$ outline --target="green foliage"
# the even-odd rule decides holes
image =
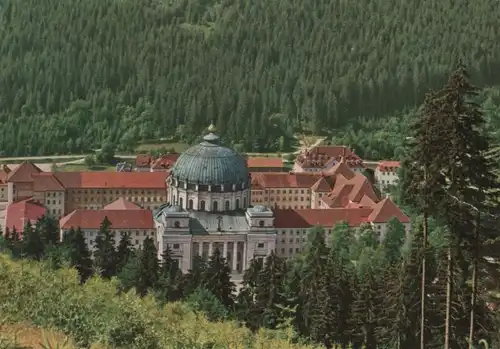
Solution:
[[[185,299],[185,300],[189,307],[195,311],[204,313],[210,321],[219,321],[228,318],[228,310],[213,293],[204,288],[198,288]]]
[[[97,236],[95,240],[94,261],[94,265],[97,273],[103,277],[108,278],[113,277],[116,273],[116,258],[115,241],[110,229],[111,223],[106,216],[100,226]]]
[[[495,2],[488,1],[462,2],[429,0],[413,3],[390,0],[382,2],[336,1],[271,1],[261,0],[250,2],[207,1],[200,4],[189,1],[153,1],[117,0],[67,1],[55,5],[51,0],[10,0],[5,8],[0,10],[0,50],[4,53],[0,61],[0,80],[8,83],[0,91],[0,148],[8,155],[78,152],[99,148],[106,142],[116,144],[119,150],[131,149],[139,141],[171,137],[189,141],[214,119],[221,133],[232,143],[242,143],[247,150],[280,149],[281,137],[288,138],[297,127],[317,133],[342,129],[347,123],[356,129],[356,120],[380,123],[378,118],[408,106],[419,104],[426,89],[442,84],[451,65],[457,61],[449,52],[460,52],[472,67],[479,85],[498,84],[499,45],[494,27],[497,21]],[[388,138],[392,133],[379,134],[362,142],[373,149],[389,152]]]

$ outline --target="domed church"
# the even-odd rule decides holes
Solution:
[[[170,204],[179,206],[183,209],[208,212],[228,212],[246,208],[249,202],[251,180],[248,170],[246,160],[239,154],[233,150],[219,144],[219,137],[214,134],[215,129],[212,124],[208,129],[210,133],[203,137],[203,141],[184,152],[177,160],[167,180],[168,187],[167,192],[167,199]]]
[[[269,208],[262,206],[249,207],[251,188],[251,180],[247,165],[246,159],[235,151],[220,144],[215,128],[212,124],[200,144],[193,146],[180,155],[167,178],[167,204],[161,206],[154,214],[155,223],[157,228],[158,253],[160,258],[164,250],[168,247],[184,274],[191,268],[195,256],[210,257],[217,248],[227,260],[232,272],[233,281],[239,281],[250,262],[254,258],[264,258],[275,249],[276,237],[273,212]]]

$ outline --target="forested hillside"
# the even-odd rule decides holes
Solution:
[[[176,135],[188,142],[213,119],[226,138],[248,150],[259,151],[276,148],[278,136],[290,135],[299,128],[316,132],[337,132],[362,117],[375,120],[405,107],[420,104],[427,88],[440,86],[460,56],[468,63],[476,85],[491,85],[500,82],[500,51],[498,18],[499,2],[492,0],[355,1],[337,0],[140,0],[2,0],[0,23],[0,149],[7,155],[40,154],[74,152],[100,146],[106,139],[128,149],[137,141]]]

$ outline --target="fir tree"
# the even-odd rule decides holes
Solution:
[[[387,260],[388,264],[392,265],[395,262],[400,260],[401,254],[401,249],[405,242],[406,236],[405,227],[400,221],[395,218],[391,218],[387,225],[387,230],[384,238],[381,244]]]
[[[22,256],[22,244],[19,233],[18,232],[16,228],[17,227],[13,227],[12,231],[9,236],[9,243],[13,258],[21,258]]]
[[[159,264],[157,254],[157,250],[154,241],[148,236],[144,241],[141,249],[138,255],[139,274],[138,281],[136,288],[139,295],[144,296],[148,293],[149,290],[154,288],[158,281],[159,271]]]
[[[200,256],[194,256],[193,261],[192,268],[188,272],[184,279],[184,296],[187,296],[193,292],[198,288],[203,286],[203,279],[205,272],[207,268],[207,264],[204,258]]]
[[[117,272],[118,272],[122,269],[129,259],[133,252],[133,246],[131,240],[130,234],[122,231],[120,240],[117,249],[116,258],[116,262]]]
[[[218,249],[216,249],[208,261],[206,269],[203,274],[203,286],[218,298],[220,302],[229,309],[233,304],[233,294],[235,286],[231,281],[231,270],[227,262]]]
[[[274,329],[278,326],[281,318],[280,310],[278,306],[283,304],[282,294],[281,290],[284,279],[284,271],[283,262],[276,255],[273,251],[266,259],[263,267],[259,273],[255,290],[255,309],[261,313],[261,326],[264,327]]]
[[[48,216],[44,215],[38,219],[35,225],[36,229],[40,236],[40,238],[44,246],[53,245],[58,244],[59,240],[59,231],[58,222],[54,219]]]
[[[126,264],[121,269],[117,276],[119,283],[118,290],[122,292],[127,292],[132,289],[136,289],[139,279],[140,272],[139,267],[139,260],[135,251],[127,260]]]
[[[71,266],[75,267],[79,273],[80,277],[81,283],[83,283],[91,276],[93,271],[92,266],[91,254],[88,248],[87,242],[86,242],[83,231],[79,227],[75,230],[71,229],[68,235],[68,241],[64,244],[68,250],[68,258]]]
[[[261,264],[254,257],[250,263],[249,267],[245,270],[240,291],[236,298],[236,309],[238,318],[249,328],[254,331],[259,328],[261,321],[261,310],[257,308],[255,301],[256,291],[259,280],[260,271],[262,270]]]
[[[178,266],[178,262],[172,258],[172,254],[170,248],[167,247],[162,254],[162,260],[160,266],[158,283],[157,283],[155,292],[158,299],[164,302],[171,301],[169,302],[176,301],[182,298],[183,292],[182,273]]]
[[[30,222],[27,222],[24,228],[23,233],[23,242],[22,240],[23,247],[23,251],[24,257],[36,260],[40,260],[43,254],[43,250],[44,248],[40,237],[39,232],[34,229],[33,228]]]
[[[94,261],[94,268],[99,272],[102,277],[106,278],[110,278],[116,274],[116,259],[115,240],[110,231],[111,223],[106,216],[102,222],[98,233],[95,240]]]

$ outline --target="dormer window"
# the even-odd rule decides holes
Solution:
[[[179,221],[175,221],[174,223],[174,227],[176,228],[180,228],[180,222]]]
[[[264,227],[265,222],[262,220],[260,221],[259,222],[259,227]]]

